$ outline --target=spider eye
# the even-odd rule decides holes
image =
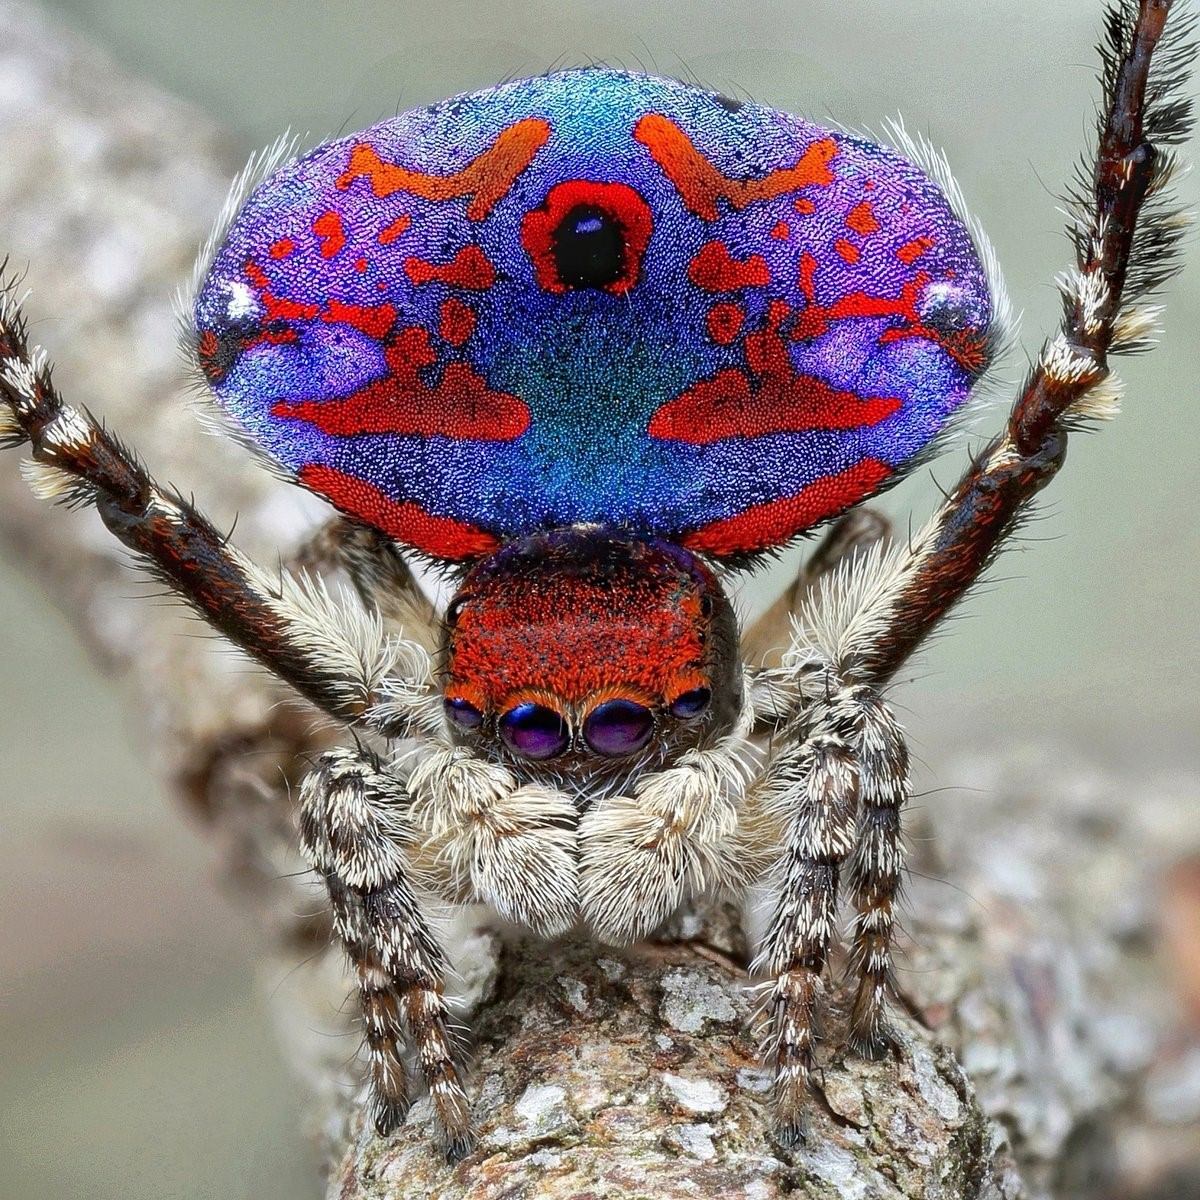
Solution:
[[[710,688],[698,687],[685,692],[672,701],[669,707],[669,711],[673,717],[683,720],[688,720],[699,716],[707,707],[711,698]]]
[[[648,708],[631,700],[613,699],[599,705],[586,718],[583,728],[584,740],[593,751],[607,757],[618,757],[634,753],[644,747],[652,737],[654,725],[653,715]]]
[[[483,721],[483,714],[473,705],[461,698],[447,697],[444,701],[444,709],[450,721],[461,728],[471,730],[478,729]]]
[[[448,606],[445,613],[445,622],[448,627],[455,627],[464,608],[470,599],[470,597],[464,594],[460,594],[453,597]]]
[[[533,703],[525,703],[516,706],[501,717],[499,727],[500,737],[513,753],[530,759],[541,760],[557,757],[565,751],[569,742],[569,730],[561,714],[548,707]]]

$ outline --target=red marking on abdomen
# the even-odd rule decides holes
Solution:
[[[442,302],[439,309],[439,331],[443,339],[454,346],[461,346],[469,339],[475,328],[476,316],[474,310],[460,300],[452,297]]]
[[[813,429],[852,429],[876,425],[900,409],[901,400],[893,398],[863,397],[853,392],[839,390],[813,376],[796,372],[778,327],[789,312],[785,304],[774,302],[767,327],[746,335],[746,360],[750,375],[738,368],[725,368],[709,379],[698,382],[659,408],[653,415],[647,429],[651,437],[702,446],[731,437],[758,437],[775,433],[798,432]]]
[[[734,260],[726,243],[719,241],[710,241],[699,250],[689,265],[688,277],[692,283],[710,292],[734,291],[746,287],[765,287],[770,281],[770,273],[766,262],[761,255],[754,255],[742,261]]]
[[[781,220],[771,229],[770,236],[776,240],[786,240],[790,235],[791,230],[787,222]]]
[[[717,200],[723,198],[737,211],[752,203],[774,197],[809,186],[827,186],[835,178],[828,165],[837,154],[837,143],[831,138],[820,139],[807,147],[793,166],[777,169],[760,178],[739,179],[726,176],[698,149],[684,130],[668,117],[651,112],[640,119],[634,127],[634,138],[646,147],[663,172],[675,187],[684,203],[693,213],[705,220],[715,220],[718,214]]]
[[[823,335],[832,322],[849,318],[895,316],[900,317],[913,326],[921,323],[916,307],[921,290],[929,283],[930,276],[923,272],[904,285],[898,297],[890,298],[873,295],[860,291],[847,294],[828,306],[817,304],[813,299],[813,278],[816,268],[816,260],[806,253],[801,259],[801,286],[810,302],[799,315],[791,334],[792,340],[806,340]]]
[[[902,287],[900,296],[892,298],[877,296],[860,291],[846,294],[827,307],[813,302],[813,277],[817,261],[805,252],[801,259],[801,287],[809,303],[800,313],[790,335],[792,340],[807,340],[822,336],[834,321],[859,317],[900,317],[903,323],[884,330],[878,335],[880,344],[911,338],[923,338],[937,345],[967,371],[977,375],[987,363],[987,339],[977,328],[968,328],[947,332],[925,324],[917,310],[920,294],[930,281],[930,273],[922,271]]]
[[[897,259],[906,265],[911,265],[933,247],[934,239],[928,236],[920,236],[900,246],[895,253]]]
[[[389,245],[398,239],[411,225],[411,217],[407,215],[401,215],[381,230],[377,236],[377,240],[380,245]]]
[[[834,249],[845,262],[852,265],[859,261],[860,253],[857,247],[846,239],[840,238],[834,242]]]
[[[381,433],[429,437],[438,436],[489,441],[509,441],[521,436],[529,426],[530,412],[518,397],[492,390],[468,363],[447,363],[436,386],[426,385],[420,372],[438,361],[425,328],[411,327],[401,331],[384,352],[389,374],[346,396],[329,400],[281,401],[272,406],[273,416],[310,422],[325,433],[340,436]]]
[[[414,285],[436,282],[472,290],[487,290],[495,284],[496,274],[495,267],[476,244],[470,244],[459,251],[449,263],[436,264],[415,257],[406,259],[404,263],[405,272]]]
[[[892,473],[890,465],[872,458],[866,458],[844,471],[818,479],[793,496],[753,506],[734,516],[712,522],[684,536],[681,543],[689,549],[719,556],[751,552],[783,543],[798,533],[841,512],[876,491]]]
[[[936,343],[963,368],[974,375],[980,373],[987,364],[987,339],[974,328],[957,330],[947,333],[935,328],[917,323],[884,331],[879,338],[881,344],[915,337],[927,339]]]
[[[329,259],[338,254],[344,246],[346,241],[345,234],[340,214],[333,210],[329,210],[320,215],[314,220],[312,228],[320,243],[320,253],[322,258]]]
[[[342,323],[350,325],[377,341],[381,341],[394,325],[396,318],[396,310],[393,305],[387,303],[379,305],[367,306],[344,303],[335,299],[329,299],[326,311],[321,314],[322,321],[329,323]]]
[[[723,302],[717,304],[708,312],[706,320],[709,334],[713,341],[721,345],[728,345],[738,336],[744,321],[744,312],[737,304]]]
[[[544,291],[562,293],[569,289],[559,277],[554,254],[554,236],[563,219],[574,209],[581,207],[594,208],[604,213],[620,228],[622,237],[622,270],[616,278],[602,289],[613,294],[623,294],[636,284],[643,255],[653,230],[653,219],[648,204],[634,188],[618,183],[603,183],[585,180],[567,180],[552,187],[541,205],[529,211],[522,220],[521,241],[533,263],[538,284]]]
[[[815,274],[817,267],[817,260],[811,252],[804,250],[800,256],[799,269],[799,281],[802,293],[807,301],[812,304],[815,294]]]
[[[414,501],[396,502],[372,485],[356,477],[321,464],[310,464],[299,468],[298,477],[304,485],[325,496],[344,512],[364,521],[399,541],[440,558],[457,561],[480,556],[498,548],[499,542],[496,537],[475,527],[452,518],[432,515]]]
[[[367,178],[376,197],[383,198],[402,191],[433,202],[471,196],[465,215],[472,221],[483,221],[498,201],[508,193],[516,179],[530,166],[537,152],[548,140],[551,130],[549,123],[542,118],[528,118],[516,122],[500,132],[492,144],[461,170],[450,175],[438,176],[384,162],[370,143],[359,143],[352,148],[346,171],[337,180],[338,190],[345,190],[359,177]]]
[[[368,263],[367,259],[363,257],[360,257],[354,261],[354,268],[357,274],[365,274],[368,268]]]
[[[197,342],[197,353],[199,364],[204,375],[212,384],[222,380],[227,372],[227,366],[222,360],[220,340],[213,330],[203,330]]]
[[[269,254],[271,258],[276,260],[286,258],[295,251],[295,242],[290,238],[285,237],[277,240],[272,243],[269,248]]]
[[[863,201],[850,210],[845,219],[845,224],[850,230],[863,236],[867,236],[878,231],[880,226],[870,201]]]
[[[815,203],[810,199],[802,197],[795,200],[794,207],[797,212],[802,215],[810,215],[815,212]]]

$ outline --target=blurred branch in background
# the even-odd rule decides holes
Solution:
[[[432,1152],[423,1104],[395,1137],[382,1141],[366,1132],[357,1109],[349,980],[330,946],[327,916],[296,852],[291,788],[333,734],[280,688],[165,606],[132,600],[131,572],[94,515],[50,512],[20,483],[14,454],[0,472],[0,531],[19,560],[61,605],[104,667],[123,680],[162,778],[210,834],[218,859],[270,936],[283,980],[270,997],[330,1175],[330,1194],[343,1198],[496,1196],[953,1197],[1193,1197],[1200,1193],[1200,839],[1194,815],[1197,778],[1136,739],[1112,758],[1013,734],[997,745],[996,726],[938,730],[938,744],[958,746],[945,777],[980,790],[919,801],[901,1054],[874,1065],[830,1058],[809,1146],[786,1155],[767,1137],[766,1076],[756,1068],[740,932],[722,909],[679,922],[675,940],[618,953],[573,942],[505,945],[466,914],[456,921],[472,952],[466,986],[478,1005],[475,1091],[482,1150],[453,1170]],[[296,545],[320,514],[309,499],[273,480],[236,447],[205,436],[187,412],[169,304],[238,164],[202,115],[129,79],[27,6],[0,0],[0,237],[18,264],[28,261],[33,316],[56,318],[44,331],[64,392],[129,437],[157,475],[194,491],[219,523],[238,517],[238,544],[265,563]],[[71,1130],[62,1130],[60,1154],[71,1154]]]

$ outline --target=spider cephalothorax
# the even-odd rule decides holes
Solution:
[[[518,759],[552,761],[558,771],[571,769],[573,759],[625,760],[648,751],[657,758],[729,731],[742,699],[735,616],[712,570],[686,550],[667,542],[631,538],[603,528],[582,526],[535,534],[506,546],[473,568],[447,610],[445,708],[453,729],[467,745],[503,746]]]
[[[904,861],[899,817],[910,790],[905,740],[881,693],[901,663],[973,583],[1062,462],[1068,430],[1114,411],[1108,354],[1144,347],[1155,315],[1136,300],[1170,275],[1177,220],[1162,200],[1188,110],[1168,96],[1184,59],[1168,50],[1161,76],[1150,71],[1170,3],[1129,0],[1110,13],[1098,158],[1071,217],[1078,269],[1062,279],[1065,320],[1041,354],[1003,432],[983,447],[927,527],[890,552],[861,545],[879,527],[849,512],[814,553],[780,622],[742,637],[719,580],[888,486],[930,453],[962,413],[1005,333],[1003,290],[942,160],[895,129],[900,150],[674,81],[607,69],[550,73],[413,111],[280,164],[231,204],[203,266],[187,342],[235,434],[346,514],[326,543],[362,601],[349,607],[304,573],[266,576],[178,495],[163,491],[104,428],[61,400],[7,290],[0,294],[0,440],[31,446],[30,481],[43,496],[96,506],[107,526],[222,632],[364,740],[325,755],[300,794],[300,844],[327,887],[337,933],[359,978],[376,1127],[386,1134],[404,1117],[410,1044],[452,1154],[470,1146],[471,1120],[444,994],[445,959],[419,898],[488,903],[502,916],[547,934],[582,925],[609,942],[644,936],[697,896],[767,885],[774,912],[760,947],[780,1135],[799,1137],[818,1005],[844,884],[853,905],[851,1042],[870,1053],[884,1047],[894,908]],[[404,562],[408,550],[449,565],[461,587],[439,625]]]

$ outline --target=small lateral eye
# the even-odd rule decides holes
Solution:
[[[643,748],[653,736],[654,720],[651,711],[643,705],[624,699],[614,699],[604,702],[593,709],[584,722],[583,731],[584,740],[593,751],[607,757],[619,757],[634,753]]]
[[[569,743],[569,730],[562,716],[550,707],[533,703],[523,703],[506,712],[499,720],[499,732],[502,740],[514,753],[526,758],[541,760],[557,757],[565,751]]]
[[[471,597],[465,594],[459,594],[454,596],[447,607],[444,618],[446,625],[452,628],[456,625],[464,608],[469,601]]]
[[[681,720],[689,720],[699,716],[707,707],[711,698],[710,688],[698,687],[685,692],[672,701],[669,707],[669,711],[672,716]]]
[[[444,709],[449,720],[460,728],[471,730],[478,729],[483,723],[483,714],[474,706],[463,698],[446,697],[444,701]]]
[[[701,596],[699,605],[701,616],[706,619],[710,617],[714,610],[714,601],[710,595],[705,594]]]

